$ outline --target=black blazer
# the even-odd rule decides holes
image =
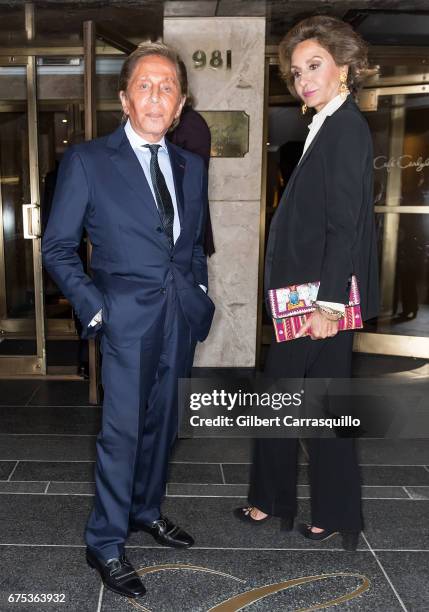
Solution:
[[[372,140],[368,124],[350,95],[338,110],[326,118],[322,126],[290,178],[277,210],[271,223],[265,263],[265,290],[301,283],[320,280],[318,299],[340,303],[348,303],[348,280],[353,273],[357,275],[361,296],[362,317],[367,320],[378,314],[378,274],[377,251],[373,205],[373,159]]]

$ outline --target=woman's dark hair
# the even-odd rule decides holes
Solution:
[[[185,106],[193,108],[195,103],[194,98],[189,88],[186,65],[180,58],[179,63],[179,77],[181,81],[182,85],[182,95],[186,96]]]
[[[151,55],[166,57],[175,67],[180,88],[181,95],[187,95],[187,81],[184,77],[181,69],[179,56],[174,49],[162,43],[156,42],[144,42],[139,45],[126,59],[123,64],[119,78],[118,90],[126,92],[130,80],[136,66],[141,59]]]
[[[279,56],[281,73],[292,95],[298,98],[294,85],[294,80],[291,71],[291,59],[293,51],[298,44],[309,39],[314,39],[331,54],[337,66],[348,65],[347,85],[351,93],[355,95],[367,76],[374,73],[368,67],[368,50],[366,42],[354,31],[350,24],[330,16],[318,15],[302,20],[290,30],[279,45]]]

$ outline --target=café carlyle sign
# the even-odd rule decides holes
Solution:
[[[420,172],[429,166],[429,158],[424,159],[420,156],[414,160],[412,155],[401,155],[403,156],[396,157],[378,156],[374,158],[373,165],[374,169],[386,169],[388,173],[395,168],[403,169],[414,168],[416,172]]]

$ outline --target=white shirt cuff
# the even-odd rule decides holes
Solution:
[[[88,327],[94,327],[99,324],[102,323],[102,309],[100,309],[90,322],[88,325]]]
[[[199,286],[206,294],[207,292],[207,287],[203,285],[200,284]]]
[[[323,307],[324,306],[333,310],[337,312],[339,312],[343,314],[345,313],[345,305],[341,303],[337,303],[317,300],[316,303],[317,304]]]

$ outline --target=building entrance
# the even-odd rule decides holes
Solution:
[[[98,400],[97,361],[97,348],[94,342],[86,343],[79,340],[79,324],[68,301],[42,267],[41,238],[48,219],[54,192],[59,161],[68,146],[113,131],[120,123],[122,114],[117,94],[118,77],[125,55],[133,50],[136,45],[92,21],[83,22],[83,38],[61,45],[39,44],[33,38],[35,18],[33,5],[26,5],[25,12],[27,42],[19,47],[0,46],[0,377],[24,377],[35,376],[67,378],[89,376],[92,402]],[[90,262],[90,245],[83,239],[80,249],[81,260]]]

